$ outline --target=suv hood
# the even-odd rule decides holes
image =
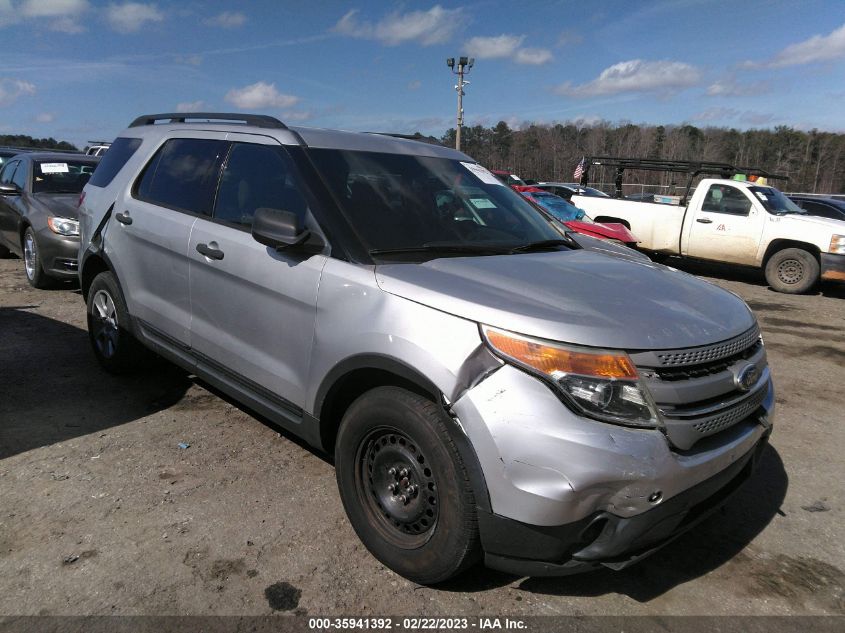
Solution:
[[[631,350],[684,348],[718,342],[742,333],[754,325],[754,316],[743,301],[731,293],[692,276],[651,262],[622,259],[583,249],[579,250],[499,256],[443,258],[419,264],[389,264],[376,266],[376,281],[383,291],[471,320],[531,336],[589,346]]]

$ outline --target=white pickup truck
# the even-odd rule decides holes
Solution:
[[[663,199],[666,203],[577,195],[572,197],[572,203],[583,209],[597,222],[617,222],[625,225],[640,239],[638,247],[655,255],[675,255],[763,268],[769,286],[781,293],[802,293],[813,287],[819,279],[845,281],[845,221],[809,216],[777,189],[759,184],[720,178],[705,178],[700,181],[686,206],[681,205],[684,196],[656,196],[655,200]]]

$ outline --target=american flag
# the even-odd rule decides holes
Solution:
[[[581,161],[580,161],[575,170],[573,176],[576,181],[580,181],[585,169],[585,158],[582,157]]]

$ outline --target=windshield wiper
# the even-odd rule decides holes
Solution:
[[[426,253],[448,253],[495,254],[506,254],[512,251],[510,248],[472,244],[459,245],[451,244],[425,244],[420,246],[399,248],[379,249],[373,249],[369,250],[369,255],[384,255],[403,254]]]
[[[507,252],[512,253],[519,253],[544,250],[560,246],[566,246],[573,249],[573,240],[569,239],[555,239],[532,242],[512,248]]]

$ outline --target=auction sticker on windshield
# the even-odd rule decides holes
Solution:
[[[65,173],[69,173],[69,168],[67,163],[41,163],[40,166],[41,172],[44,174]]]
[[[470,198],[470,201],[473,206],[478,209],[493,208],[497,208],[495,204],[490,200],[486,198]]]
[[[491,172],[479,164],[466,162],[460,162],[464,167],[486,184],[489,184],[505,186],[502,182],[497,179]]]

